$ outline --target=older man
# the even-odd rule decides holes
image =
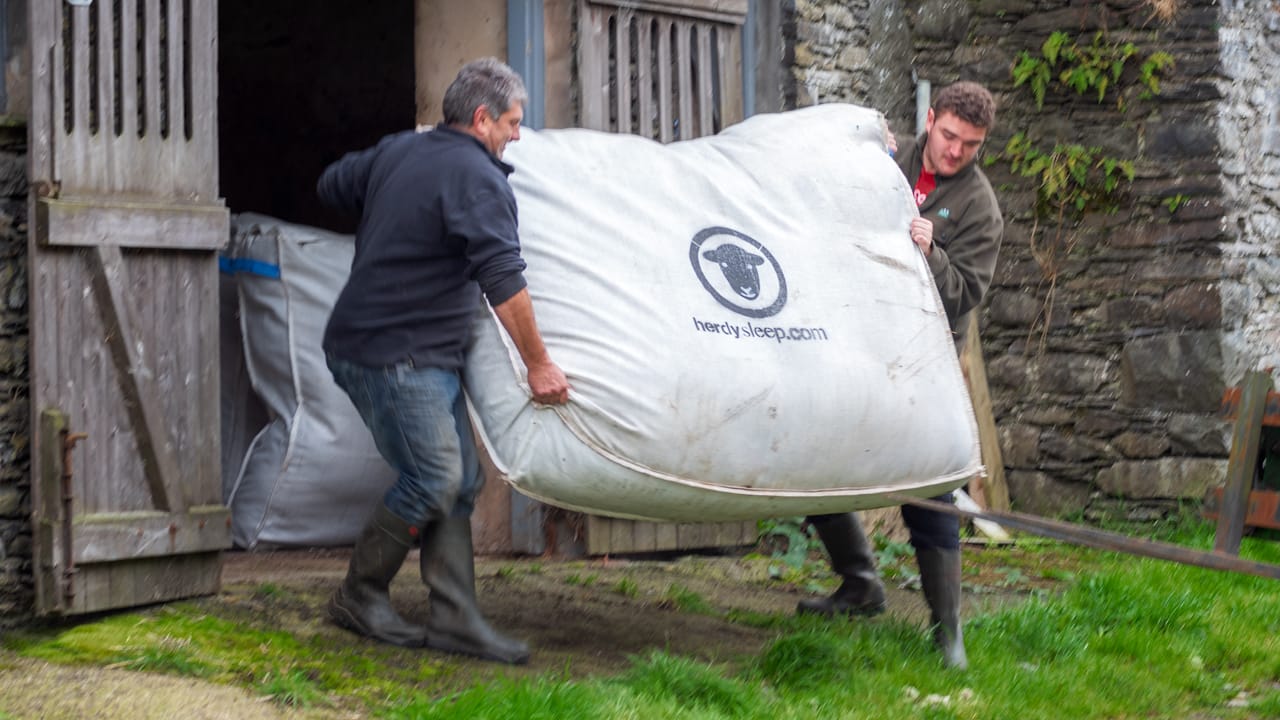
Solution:
[[[528,646],[494,631],[476,607],[470,517],[482,480],[462,392],[460,370],[472,320],[482,293],[514,342],[526,368],[533,401],[558,405],[567,402],[570,385],[543,345],[523,275],[515,199],[507,178],[514,169],[501,160],[506,143],[518,140],[526,93],[521,79],[506,65],[490,57],[463,66],[443,98],[444,123],[429,132],[391,134],[372,148],[347,155],[323,171],[317,193],[326,204],[359,217],[351,275],[329,319],[322,345],[336,382],[348,393],[385,459],[398,474],[357,541],[346,578],[328,604],[333,621],[360,634],[397,645],[429,647],[509,663],[527,662]],[[391,605],[388,588],[411,546],[421,542],[421,577],[431,591],[427,625],[423,628],[405,621]]]

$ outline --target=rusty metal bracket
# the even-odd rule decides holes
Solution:
[[[1075,544],[1218,570],[1243,573],[1271,579],[1280,579],[1280,566],[1248,560],[1234,555],[1198,550],[1177,545],[1133,537],[1027,514],[1012,512],[983,511],[979,512],[963,510],[951,503],[919,498],[898,493],[890,493],[885,496],[889,500],[963,518],[973,518],[993,521],[1009,528]]]
[[[62,550],[63,560],[61,590],[66,605],[70,606],[75,596],[74,576],[76,572],[74,561],[72,527],[73,494],[72,487],[73,474],[72,467],[72,450],[79,441],[88,437],[87,433],[72,433],[63,428],[60,433],[62,456],[61,491],[62,513]]]

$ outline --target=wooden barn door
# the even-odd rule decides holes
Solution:
[[[82,613],[217,592],[222,550],[230,546],[229,513],[221,504],[216,249],[226,241],[229,215],[217,195],[216,100],[216,0],[42,0],[30,6],[32,60],[30,270],[33,549],[37,613]]]
[[[581,126],[602,131],[636,134],[663,142],[691,139],[714,134],[744,118],[743,95],[742,28],[748,9],[747,0],[578,0],[577,45]],[[587,516],[581,522],[587,554],[630,553],[746,545],[756,541],[756,524],[752,521],[728,523],[655,523]]]

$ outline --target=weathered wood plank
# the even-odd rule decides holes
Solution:
[[[612,539],[609,526],[609,518],[592,515],[585,515],[585,546],[587,555],[604,555],[611,554],[613,550],[611,543]]]
[[[678,547],[678,526],[674,523],[658,523],[655,527],[655,538],[654,549],[660,551],[674,549]]]
[[[616,14],[615,26],[615,48],[616,92],[615,101],[616,123],[615,132],[629,134],[633,131],[631,102],[632,92],[631,74],[632,62],[631,28],[635,15],[629,11],[621,11]]]
[[[66,416],[58,410],[47,409],[39,413],[38,431],[35,435],[35,449],[38,454],[40,473],[32,484],[32,523],[33,545],[32,570],[35,585],[34,610],[37,615],[45,615],[61,611],[63,607],[59,575],[61,564],[57,554],[58,536],[62,521],[61,496],[62,455],[61,450],[62,433],[67,427]]]
[[[603,131],[608,130],[608,108],[609,91],[607,71],[607,52],[608,12],[589,5],[585,0],[581,0],[579,7],[579,39],[581,58],[579,66],[581,109],[580,124],[586,128]]]
[[[658,20],[658,49],[657,53],[658,87],[659,140],[664,143],[671,142],[674,138],[674,115],[675,103],[673,95],[672,58],[672,38],[676,28],[671,20],[663,18]]]
[[[88,564],[78,569],[77,582],[79,587],[72,610],[76,613],[88,613],[191,597],[216,594],[220,588],[221,552],[212,552],[171,558],[157,557],[114,563]]]
[[[635,521],[612,518],[608,520],[609,543],[612,553],[620,553],[637,552],[634,541],[634,528],[637,523]]]
[[[694,27],[697,53],[697,78],[696,83],[697,91],[695,97],[698,110],[698,136],[710,136],[715,134],[714,118],[716,101],[715,83],[713,82],[712,45],[713,28],[709,25],[700,23]]]
[[[742,33],[735,28],[720,27],[718,31],[718,40],[717,49],[719,54],[721,127],[717,131],[742,121],[745,116],[743,90],[742,44]]]
[[[88,200],[59,199],[38,201],[37,206],[40,232],[39,243],[46,245],[85,246],[112,245],[125,247],[206,250],[214,250],[226,244],[229,231],[229,211],[222,205],[181,205],[154,203],[132,203],[103,198]]]
[[[675,64],[677,76],[676,82],[678,94],[678,139],[685,140],[694,138],[696,130],[696,119],[693,112],[693,94],[695,90],[693,82],[693,65],[691,43],[692,22],[676,21],[674,24],[676,40],[675,45]]]
[[[138,62],[137,51],[137,27],[136,20],[138,16],[137,0],[120,0],[121,25],[120,30],[120,41],[122,50],[120,56],[120,70],[121,82],[118,100],[121,116],[121,144],[128,144],[131,148],[136,141],[139,130]],[[116,187],[123,186],[117,176]]]
[[[224,505],[194,506],[185,513],[174,514],[158,512],[108,513],[76,516],[73,520],[73,532],[76,539],[73,556],[76,566],[82,564],[223,550],[231,547],[230,511]]]
[[[190,28],[192,41],[190,45],[191,58],[190,75],[192,141],[188,152],[198,152],[197,163],[188,173],[188,177],[199,182],[195,189],[197,201],[209,203],[218,202],[219,178],[217,112],[217,82],[218,36],[217,3],[212,0],[201,0],[191,4]]]
[[[637,10],[741,25],[744,22],[748,11],[748,0],[589,0],[591,4],[613,6]]]
[[[653,552],[658,550],[657,541],[657,523],[649,522],[637,522],[633,524],[632,533],[632,544],[635,552]]]
[[[180,151],[185,144],[186,136],[186,116],[185,107],[187,94],[186,81],[186,70],[184,64],[184,46],[190,39],[185,36],[184,27],[184,2],[169,2],[166,7],[167,13],[166,49],[168,54],[168,65],[165,79],[168,84],[167,98],[168,124],[168,139],[171,146]]]
[[[978,502],[984,507],[1002,511],[1010,510],[1010,502],[999,439],[981,346],[978,318],[976,313],[970,313],[962,364],[976,419],[983,465],[986,469],[986,477],[973,481],[981,492],[976,494]]]
[[[1239,553],[1247,507],[1247,499],[1256,473],[1261,442],[1261,431],[1267,395],[1275,385],[1269,373],[1253,371],[1246,374],[1242,383],[1242,396],[1239,413],[1234,427],[1226,480],[1222,499],[1221,514],[1216,532],[1214,550],[1219,553],[1234,555]]]
[[[55,179],[52,154],[52,135],[57,125],[55,108],[62,107],[56,70],[60,63],[54,52],[62,3],[37,3],[28,9],[31,32],[30,44],[32,60],[31,101],[29,105],[30,133],[29,173],[33,196],[39,196],[42,182],[46,188]]]
[[[138,34],[143,40],[143,58],[142,77],[144,117],[143,135],[157,139],[162,135],[162,89],[161,56],[159,43],[161,23],[160,0],[144,0],[143,26]]]
[[[655,139],[654,116],[654,81],[653,68],[654,56],[652,51],[654,19],[646,16],[636,18],[637,32],[636,57],[637,91],[637,109],[638,115],[636,132],[644,138]]]
[[[175,449],[158,404],[152,369],[145,366],[138,345],[141,340],[133,324],[138,312],[133,307],[133,298],[128,291],[128,282],[120,249],[114,246],[99,246],[88,255],[93,283],[104,325],[108,333],[107,341],[121,384],[124,405],[128,411],[154,504],[157,509],[169,511],[179,510],[185,507]]]

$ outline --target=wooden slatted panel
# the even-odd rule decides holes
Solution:
[[[50,3],[51,26],[60,36],[68,50],[53,53],[50,76],[55,137],[60,152],[40,159],[51,163],[51,176],[61,179],[60,197],[98,196],[115,193],[142,196],[162,195],[187,204],[213,203],[217,193],[215,109],[192,99],[216,96],[216,4],[209,1],[101,0],[90,5],[71,6],[61,2]]]
[[[746,2],[625,2],[609,0],[579,0],[578,48],[580,93],[579,124],[590,129],[637,134],[664,142],[711,135],[743,117],[741,47]]]
[[[598,555],[658,552],[715,547],[734,547],[754,544],[758,534],[755,521],[719,523],[664,523],[642,522],[586,515],[585,532],[585,549],[588,555]]]
[[[579,125],[587,128],[640,135],[663,143],[710,135],[743,118],[741,42],[746,0],[578,0]],[[755,522],[713,524],[653,523],[586,516],[585,543],[587,554],[630,553],[745,545],[756,541]]]

